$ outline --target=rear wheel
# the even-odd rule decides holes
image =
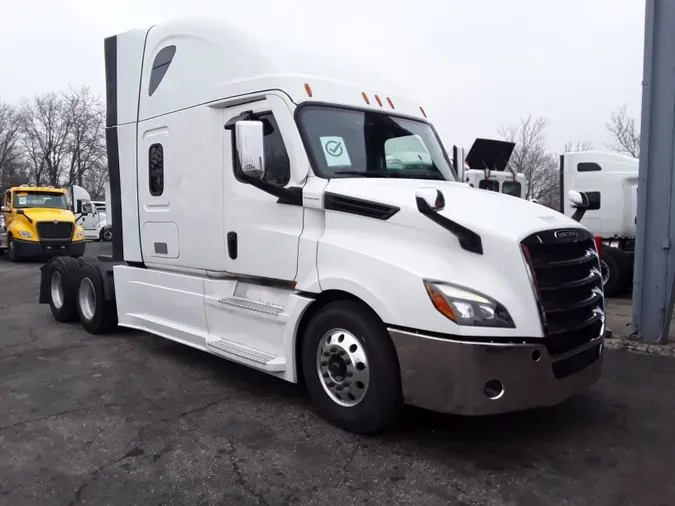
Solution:
[[[83,262],[80,267],[80,274],[77,287],[77,312],[84,328],[90,333],[95,334],[101,334],[109,332],[113,330],[117,324],[117,318],[116,309],[114,301],[107,301],[105,298],[105,291],[103,279],[98,269],[93,263],[87,262]]]
[[[628,288],[631,281],[632,265],[630,256],[617,248],[605,246],[602,250],[600,263],[605,296],[611,298],[621,295]]]
[[[302,349],[302,367],[307,388],[321,415],[330,422],[346,430],[357,433],[371,433],[386,429],[397,417],[403,405],[399,368],[396,353],[385,327],[373,312],[361,303],[352,301],[341,301],[327,304],[313,316],[305,331]]]

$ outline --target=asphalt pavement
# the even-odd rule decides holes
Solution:
[[[144,505],[337,505],[494,506],[498,505],[663,506],[675,504],[675,359],[607,350],[603,379],[588,392],[557,407],[509,415],[477,419],[443,416],[408,407],[399,423],[388,434],[375,437],[356,436],[334,428],[317,416],[302,388],[169,341],[138,332],[122,331],[102,337],[88,335],[77,325],[57,325],[46,306],[37,304],[40,263],[14,264],[0,260],[0,505]],[[110,246],[89,243],[90,255]]]

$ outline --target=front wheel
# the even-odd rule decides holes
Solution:
[[[395,421],[403,405],[400,375],[396,353],[385,327],[373,312],[361,303],[352,301],[341,301],[327,304],[313,316],[305,331],[302,350],[302,367],[307,388],[320,414],[331,423],[346,430],[357,433],[371,433],[383,430]]]
[[[101,240],[104,241],[108,242],[112,240],[112,231],[110,227],[107,227],[102,230],[101,235]]]
[[[16,247],[13,239],[12,236],[8,236],[7,241],[7,245],[8,257],[10,262],[18,262],[19,258],[16,252]]]

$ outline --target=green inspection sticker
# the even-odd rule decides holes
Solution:
[[[320,137],[320,139],[328,167],[351,167],[351,161],[343,137],[331,136]]]

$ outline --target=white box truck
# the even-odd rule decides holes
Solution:
[[[584,192],[588,197],[590,207],[581,219],[581,223],[594,233],[602,238],[601,270],[603,276],[604,292],[607,297],[614,297],[626,291],[633,281],[634,250],[636,227],[639,160],[622,154],[598,151],[565,152],[560,158],[560,172],[561,212],[571,217],[575,210],[569,199],[563,198],[571,191]]]
[[[303,382],[321,415],[341,428],[360,433],[379,431],[394,421],[404,403],[447,413],[483,415],[557,404],[591,386],[601,374],[605,320],[603,294],[595,244],[587,228],[555,211],[501,194],[474,189],[454,179],[449,158],[419,102],[376,81],[346,76],[354,70],[333,55],[288,59],[288,48],[258,40],[255,33],[215,20],[186,19],[122,33],[104,40],[107,93],[107,140],[113,237],[112,258],[58,259],[43,265],[40,298],[58,321],[79,320],[87,331],[100,334],[118,325],[155,334],[253,368],[290,382]],[[389,158],[406,150],[404,161],[417,151],[424,163],[402,164]]]

